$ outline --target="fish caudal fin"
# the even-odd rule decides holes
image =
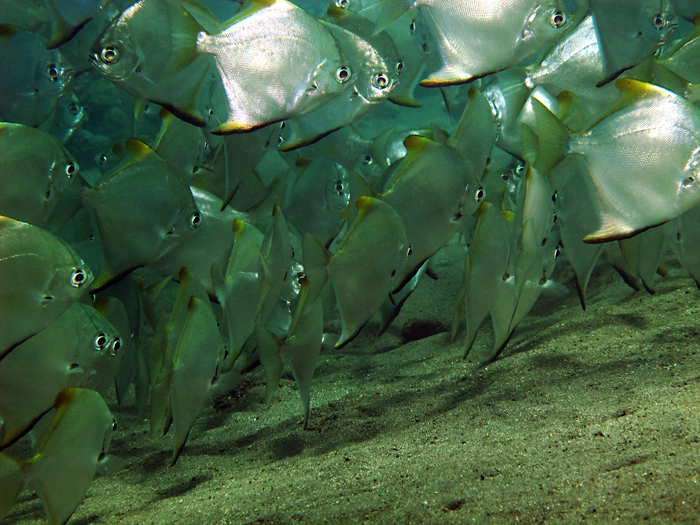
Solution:
[[[538,150],[534,168],[540,172],[544,176],[563,158],[565,145],[570,135],[569,129],[545,106],[538,100],[532,97],[532,104],[536,119],[538,138]]]

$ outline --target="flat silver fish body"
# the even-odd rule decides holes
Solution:
[[[531,0],[500,0],[496,1],[478,0],[392,0],[385,3],[382,17],[391,12],[400,13],[408,7],[418,7],[429,32],[437,45],[442,65],[441,69],[430,74],[420,85],[431,87],[463,83],[512,66],[536,52],[555,42],[571,23],[571,18],[563,3],[558,0],[535,1]]]
[[[301,115],[323,104],[345,89],[345,78],[338,70],[345,62],[334,39],[319,21],[286,0],[276,0],[272,2],[254,2],[252,11],[238,15],[234,23],[218,34],[198,33],[197,42],[198,52],[213,54],[225,90],[228,103],[228,115],[225,121],[214,129],[214,133],[228,133],[252,130],[270,123]]]

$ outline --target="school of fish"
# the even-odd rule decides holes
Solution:
[[[465,358],[488,314],[496,340],[489,359],[496,359],[544,289],[562,286],[551,279],[557,264],[570,264],[584,310],[588,280],[602,255],[632,288],[652,291],[669,248],[700,287],[700,0],[45,0],[0,0],[0,519],[7,515],[26,484],[36,490],[51,524],[65,524],[81,502],[96,472],[117,472],[126,462],[109,454],[110,435],[117,422],[104,400],[115,392],[119,409],[131,399],[150,423],[151,438],[171,430],[175,436],[171,465],[178,461],[193,423],[213,396],[230,392],[259,364],[266,378],[266,401],[271,402],[287,365],[295,378],[305,426],[309,418],[316,364],[323,347],[348,345],[375,315],[383,333],[424,276],[435,276],[430,259],[448,243],[464,245],[464,278],[452,322],[452,336],[466,328]],[[32,446],[30,457],[18,457],[9,447],[23,438]],[[341,333],[327,333],[329,321],[340,318]]]

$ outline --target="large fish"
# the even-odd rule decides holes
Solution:
[[[43,229],[5,217],[0,216],[0,308],[0,360],[14,347],[46,327],[80,297],[89,287],[93,278],[92,273],[75,251],[64,241]]]
[[[377,22],[377,31],[382,30],[410,8],[419,8],[432,39],[436,42],[442,67],[433,72],[420,84],[427,87],[442,86],[464,83],[511,66],[557,41],[571,24],[571,17],[562,0],[386,0],[381,14]]]
[[[601,120],[585,134],[573,134],[538,101],[533,101],[539,136],[539,148],[535,165],[541,172],[546,173],[565,155],[574,154],[582,155],[594,190],[599,224],[592,226],[584,241],[593,243],[629,237],[651,227],[659,225],[681,214],[700,202],[700,183],[697,179],[700,174],[700,109],[681,97],[662,88],[629,79],[619,79],[616,84],[629,103]]]

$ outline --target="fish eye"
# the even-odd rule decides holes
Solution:
[[[342,195],[344,192],[344,185],[342,181],[338,180],[335,184],[335,190],[338,195]]]
[[[475,199],[478,204],[480,204],[484,198],[485,196],[485,191],[483,187],[479,187],[481,188],[478,188],[475,195]]]
[[[388,76],[384,73],[378,73],[372,77],[372,82],[373,86],[382,90],[387,88],[390,84],[390,80]]]
[[[47,68],[47,75],[50,81],[54,82],[58,80],[59,74],[58,67],[54,64],[49,64]]]
[[[282,136],[279,136],[278,139],[278,145],[281,145],[283,141],[283,140]]]
[[[71,276],[71,282],[72,286],[78,288],[84,284],[87,279],[87,275],[85,271],[81,268],[75,268]]]
[[[567,16],[561,11],[557,10],[558,11],[553,12],[550,19],[550,25],[555,28],[560,28],[566,24],[567,20]]]
[[[409,27],[410,33],[412,37],[415,33],[416,27],[415,21],[412,21]]]
[[[659,30],[663,28],[666,24],[666,21],[663,15],[664,14],[658,13],[653,17],[653,21],[652,22],[655,29]]]
[[[102,154],[104,155],[100,155],[98,159],[98,163],[103,164],[107,162],[107,158],[106,155]]]
[[[553,223],[556,223],[557,221],[557,216],[556,214],[557,213],[553,214]]]
[[[557,200],[557,192],[556,189],[553,193],[551,198],[553,203],[556,204]]]
[[[336,72],[336,81],[341,84],[342,84],[351,79],[352,73],[349,67],[345,66],[340,66]]]
[[[411,256],[413,252],[412,247],[410,244],[407,251],[407,256]]]
[[[94,340],[94,346],[96,350],[100,351],[104,350],[104,349],[108,342],[108,340],[105,334],[101,332],[99,332],[96,336]]]
[[[519,164],[516,168],[516,174],[521,175],[523,174],[525,170],[525,166],[523,164]]]
[[[74,103],[70,105],[68,109],[69,113],[73,115],[77,115],[79,112],[79,108],[77,104]]]
[[[373,163],[373,160],[371,156],[372,155],[366,154],[363,160],[363,164],[365,165],[369,165]]]
[[[112,425],[112,431],[116,431],[117,429],[117,421],[115,420],[113,420]]]
[[[48,190],[45,195],[45,198],[48,200],[49,199],[51,195],[51,191],[49,190]]]
[[[119,52],[116,48],[112,47],[106,47],[101,50],[100,57],[101,61],[105,64],[112,64],[118,62],[119,58]]]
[[[121,338],[116,336],[110,348],[110,353],[112,356],[116,356],[121,347]]]
[[[507,182],[509,179],[509,175],[507,173],[503,173],[501,176],[503,180],[503,181]]]
[[[348,8],[350,4],[350,0],[336,0],[335,5],[340,8],[346,9]]]
[[[201,215],[199,212],[195,212],[191,217],[190,222],[190,228],[195,229],[200,225],[201,221]]]
[[[72,177],[75,172],[77,168],[76,163],[70,161],[66,164],[65,171],[66,174],[69,179],[72,178]]]
[[[280,122],[280,130],[284,129],[286,125],[284,121]]]
[[[403,71],[404,67],[404,63],[402,60],[398,60],[396,64],[396,68],[398,72],[399,72]]]

